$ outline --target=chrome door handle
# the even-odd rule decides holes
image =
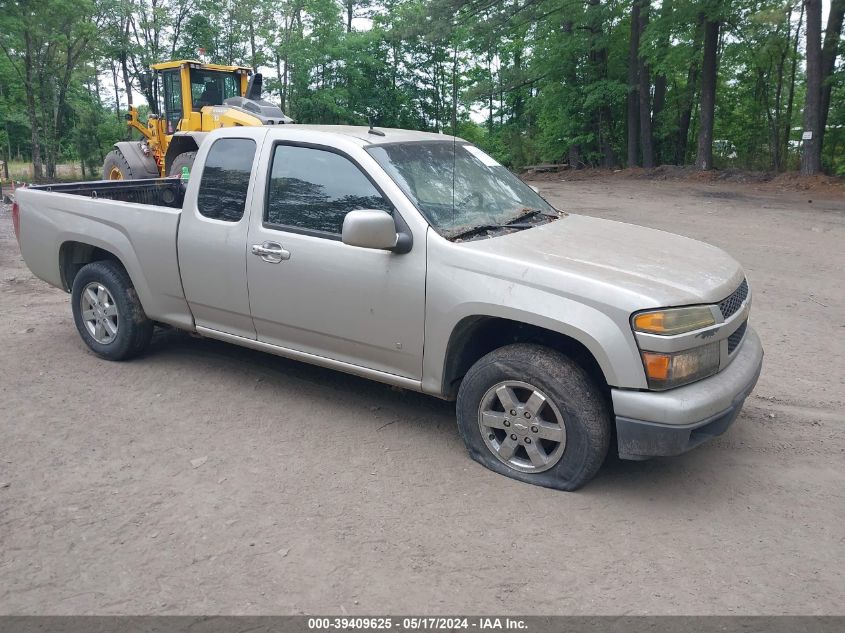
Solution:
[[[262,244],[256,244],[252,245],[251,250],[252,254],[259,256],[264,261],[271,263],[278,263],[290,259],[291,253],[283,248],[280,244],[273,242],[265,242]]]

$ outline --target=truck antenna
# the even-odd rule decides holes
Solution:
[[[368,119],[369,127],[368,133],[371,134],[378,136],[385,136],[385,133],[383,131],[374,129],[371,115],[368,115]]]

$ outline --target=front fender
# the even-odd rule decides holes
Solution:
[[[140,143],[136,141],[122,141],[114,144],[114,147],[120,151],[128,163],[136,179],[160,178],[159,170],[154,158],[151,154],[145,154]]]
[[[546,296],[544,310],[539,312],[529,312],[512,306],[478,302],[469,302],[456,305],[450,312],[426,320],[426,342],[423,366],[423,391],[442,396],[444,370],[447,362],[448,346],[452,334],[460,322],[469,317],[479,316],[501,318],[539,327],[565,335],[583,344],[596,360],[610,386],[639,389],[647,387],[640,359],[631,342],[610,318],[594,309],[563,298]],[[565,323],[555,314],[566,314]],[[520,293],[526,300],[532,293]]]
[[[507,319],[546,329],[569,337],[579,342],[592,354],[610,386],[637,389],[647,388],[640,356],[628,322],[629,313],[619,310],[589,305],[571,297],[566,297],[539,286],[502,279],[489,273],[450,266],[438,266],[429,260],[427,283],[425,339],[422,388],[427,393],[443,395],[443,382],[450,338],[460,322],[468,317],[479,316]]]

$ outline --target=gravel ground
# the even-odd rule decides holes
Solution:
[[[741,260],[756,296],[752,317],[768,353],[760,382],[735,425],[724,436],[682,457],[635,463],[610,458],[594,482],[576,494],[523,485],[487,471],[467,458],[455,427],[454,405],[307,365],[173,332],[158,334],[150,353],[130,363],[104,363],[87,352],[74,329],[67,296],[33,278],[21,261],[5,207],[0,218],[0,614],[46,614],[542,613],[547,614],[843,614],[845,589],[845,292],[845,201],[743,185],[601,180],[572,183],[552,179],[537,184],[562,209],[665,229],[714,243]]]

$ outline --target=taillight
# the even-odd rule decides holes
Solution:
[[[20,246],[20,210],[19,206],[17,202],[13,202],[11,209],[11,213],[13,226],[16,238]]]

